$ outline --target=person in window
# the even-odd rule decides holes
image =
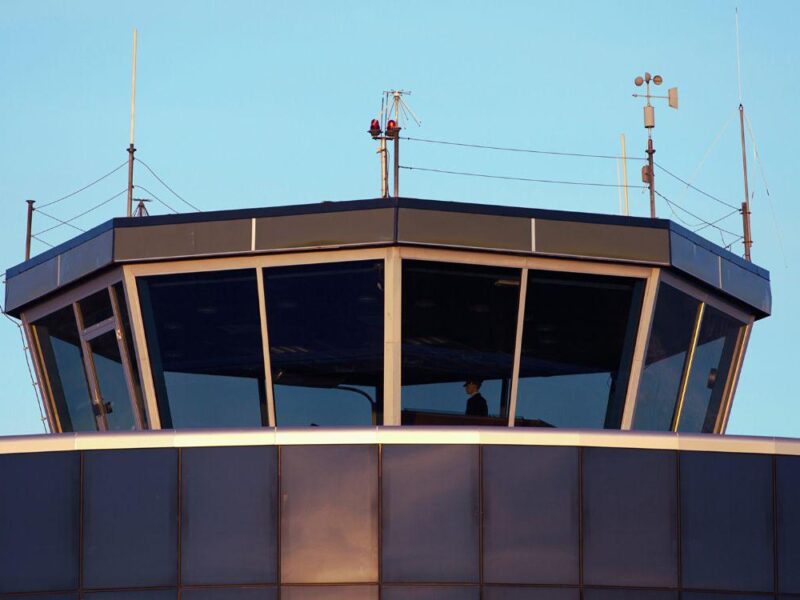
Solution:
[[[470,378],[465,381],[464,386],[465,391],[468,396],[465,414],[469,416],[488,416],[488,405],[486,399],[481,395],[479,391],[482,384],[482,380],[475,378]]]

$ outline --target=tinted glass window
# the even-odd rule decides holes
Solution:
[[[382,600],[479,600],[480,596],[479,586],[384,586],[381,595]]]
[[[255,427],[266,423],[266,397],[256,274],[253,269],[147,277],[138,280],[139,291],[150,359],[162,423],[164,428],[213,427]]]
[[[277,590],[273,587],[266,587],[262,588],[213,588],[183,589],[181,593],[182,600],[277,600]]]
[[[780,591],[800,594],[800,569],[797,568],[800,563],[800,457],[778,456],[777,461],[777,515],[778,547]]]
[[[268,321],[271,365],[278,425],[366,425],[382,423],[383,355],[384,322],[383,261],[356,262],[271,268],[263,270]]]
[[[696,348],[693,355],[685,396],[678,427],[678,431],[700,432],[713,433],[717,419],[740,332],[744,324],[710,306],[705,306]]]
[[[135,348],[134,339],[131,328],[126,297],[122,283],[118,283],[113,286],[118,305],[120,322],[125,338],[125,342],[129,359],[135,396],[135,402],[142,420],[145,421],[147,416],[144,407],[140,376],[138,366],[138,359]]]
[[[692,588],[746,590],[769,592],[774,589],[773,551],[772,457],[763,455],[729,454],[701,452],[682,452],[681,457],[681,516],[683,585]]]
[[[676,454],[672,452],[598,448],[586,448],[583,455],[584,567],[584,582],[588,584],[660,587],[676,587],[678,543],[677,526],[677,481]]]
[[[639,386],[634,423],[634,429],[666,431],[671,429],[686,358],[691,344],[700,302],[668,285],[660,284],[647,352]]]
[[[477,446],[449,446],[399,445],[383,447],[382,478],[382,552],[383,580],[389,582],[478,582],[479,526],[478,451]]]
[[[82,596],[83,598],[99,600],[177,600],[177,594],[175,590],[138,590],[134,591],[121,591],[99,592],[85,592]]]
[[[532,426],[548,425],[562,427],[619,428],[621,420],[642,300],[643,281],[625,278],[530,271],[528,278],[517,406],[517,425]]]
[[[9,596],[4,596],[2,600],[78,600],[78,593],[66,593],[64,594],[48,594],[38,595],[40,594],[33,595],[27,594],[19,596],[15,595]]]
[[[72,306],[68,306],[37,321],[33,324],[40,347],[47,376],[63,432],[96,430],[98,428],[90,399],[90,394],[83,362],[78,331]]]
[[[579,600],[580,594],[578,588],[555,588],[521,587],[517,588],[504,586],[503,587],[489,586],[484,586],[482,600]]]
[[[678,600],[678,593],[669,591],[651,591],[633,590],[611,589],[585,589],[583,596],[584,600]],[[687,598],[686,594],[684,594],[683,598]]]
[[[578,449],[528,446],[490,446],[483,449],[483,471],[484,529],[483,534],[484,580],[488,582],[507,583],[578,583],[578,521]]]
[[[404,424],[452,424],[507,425],[519,296],[520,271],[516,269],[403,260],[402,301],[402,403]]]
[[[87,328],[91,326],[113,317],[113,312],[108,290],[103,289],[83,299],[78,302],[81,312],[84,328]]]
[[[263,583],[276,581],[276,527],[277,457],[276,447],[256,447],[190,448],[182,450],[182,511],[181,546],[182,580],[183,584]]]
[[[696,592],[684,592],[681,597],[685,600],[764,600],[764,598],[772,598],[772,596],[754,595],[730,593]]]
[[[33,454],[0,455],[0,592],[13,592],[76,589],[78,585],[79,558],[79,454],[71,451]]]
[[[170,449],[93,451],[84,453],[83,556],[84,586],[97,588],[175,585],[177,577],[177,451]]]
[[[182,600],[277,600],[277,590],[273,587],[266,587],[264,588],[214,588],[182,589],[181,596]]]
[[[109,430],[131,430],[136,428],[132,405],[129,396],[128,389],[115,331],[112,330],[93,339],[89,342],[100,394],[106,416]]]
[[[378,486],[377,447],[365,445],[327,446],[286,446],[281,451],[281,582],[291,583],[378,582]]]
[[[281,600],[378,600],[378,590],[377,586],[285,586],[281,588]]]

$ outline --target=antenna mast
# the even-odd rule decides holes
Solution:
[[[131,218],[133,209],[133,179],[134,157],[135,150],[134,141],[135,111],[136,77],[137,41],[137,31],[134,27],[133,33],[132,68],[131,112],[130,115],[130,139],[127,151],[129,155],[128,162],[128,181],[127,204],[127,216]]]
[[[414,120],[418,126],[422,124],[401,96],[410,94],[410,91],[400,90],[390,90],[383,93],[381,109],[377,119],[372,119],[369,132],[373,139],[379,141],[379,147],[377,151],[381,160],[381,198],[389,198],[388,173],[388,155],[386,141],[394,140],[394,197],[399,197],[399,134],[401,130],[400,121],[401,114]]]
[[[654,161],[653,156],[655,152],[652,140],[652,130],[655,126],[654,109],[650,102],[651,98],[666,98],[670,107],[676,109],[678,108],[678,88],[669,88],[667,96],[658,96],[650,94],[650,85],[651,81],[656,85],[661,85],[664,79],[659,75],[651,76],[650,72],[645,72],[644,77],[640,76],[636,77],[634,83],[638,87],[646,83],[646,92],[644,95],[638,94],[633,94],[634,97],[646,97],[646,104],[644,107],[644,125],[648,133],[648,143],[646,151],[648,164],[642,167],[642,181],[648,184],[650,196],[650,214],[651,218],[655,218],[656,214],[654,180]]]
[[[746,261],[751,261],[751,253],[752,239],[750,215],[748,175],[747,169],[744,112],[742,97],[741,70],[739,34],[739,30],[738,7],[736,9],[736,30],[737,52],[737,72],[738,78],[739,100],[740,131],[744,186],[744,200],[742,203],[740,211],[742,215],[743,225],[743,233],[744,257]]]

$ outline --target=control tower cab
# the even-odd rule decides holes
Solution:
[[[670,221],[398,198],[112,220],[6,272],[6,311],[23,320],[52,432],[159,429],[403,425],[587,428],[724,433],[753,322],[771,313],[769,273]]]

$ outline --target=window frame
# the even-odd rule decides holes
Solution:
[[[121,310],[114,285],[122,281],[124,271],[120,268],[116,268],[95,279],[77,286],[23,312],[21,316],[25,333],[28,339],[39,387],[42,393],[47,417],[52,432],[64,432],[55,403],[52,387],[44,360],[40,339],[36,332],[35,322],[64,308],[71,307],[78,332],[82,361],[87,380],[90,395],[88,399],[92,406],[98,431],[108,431],[108,424],[92,355],[90,342],[98,336],[114,331],[122,363],[123,371],[136,430],[145,429],[145,420],[139,408],[139,401],[133,378],[131,357],[128,349],[120,312]],[[81,300],[104,290],[108,293],[113,316],[88,327],[84,327],[82,311],[79,304]]]
[[[650,322],[645,340],[649,343],[650,332],[659,290],[662,283],[670,286],[699,302],[699,306],[692,333],[691,341],[684,364],[679,387],[679,392],[669,432],[677,432],[679,425],[700,331],[702,327],[706,306],[709,306],[742,323],[738,332],[734,350],[714,427],[713,434],[722,434],[726,430],[730,411],[751,330],[755,319],[753,315],[714,295],[701,287],[671,273],[661,270],[650,306],[652,312],[649,316]],[[629,404],[631,409],[629,428],[631,428],[637,405],[635,396]],[[642,360],[647,349],[643,348]]]

